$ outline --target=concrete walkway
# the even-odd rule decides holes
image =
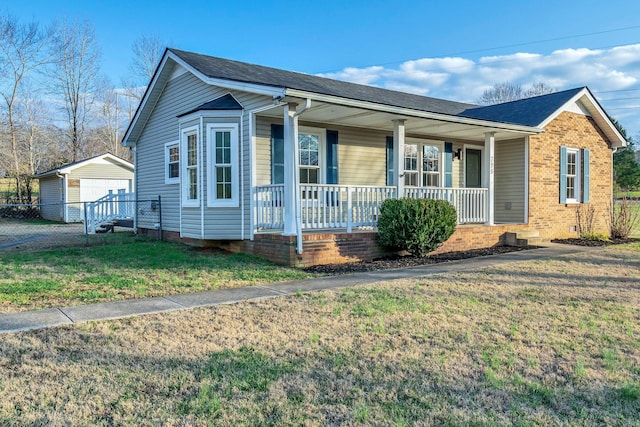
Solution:
[[[230,289],[213,290],[195,293],[85,305],[6,314],[0,314],[0,333],[7,333],[38,329],[89,321],[112,319],[201,307],[235,303],[242,301],[269,298],[311,291],[349,287],[357,285],[400,279],[415,278],[450,272],[473,271],[508,263],[550,258],[600,249],[568,245],[550,244],[548,247],[441,263],[408,268],[367,272],[324,277],[297,281],[284,282]]]

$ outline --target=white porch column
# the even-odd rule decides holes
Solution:
[[[393,167],[395,184],[396,184],[397,198],[400,198],[404,196],[404,156],[405,134],[405,119],[392,120],[394,125],[393,144],[393,151],[394,163]]]
[[[298,120],[295,114],[296,110],[297,104],[293,103],[289,103],[284,108],[284,228],[283,235],[297,235],[296,224],[297,187],[298,185],[296,178],[297,158],[296,159],[298,134]]]
[[[482,186],[488,189],[488,197],[487,216],[488,218],[487,225],[494,225],[494,201],[495,197],[494,176],[495,139],[495,132],[485,132],[484,157],[484,169]]]

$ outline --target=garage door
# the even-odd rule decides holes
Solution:
[[[127,192],[130,192],[130,180],[104,179],[80,179],[80,202],[89,202],[94,201],[108,194],[111,189],[115,194],[119,189],[123,189]]]

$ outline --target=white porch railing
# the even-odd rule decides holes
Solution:
[[[128,193],[124,190],[119,190],[115,195],[111,189],[108,194],[93,202],[86,203],[86,209],[85,213],[86,219],[86,228],[90,233],[95,234],[97,228],[105,224],[110,223],[115,220],[129,219],[134,218],[135,210],[135,193]]]
[[[372,227],[376,225],[380,207],[384,200],[395,197],[396,191],[395,187],[353,186],[335,185],[309,184],[300,186],[301,200],[301,225],[303,230],[316,229],[347,228],[347,232],[351,232],[354,227]]]
[[[469,223],[484,223],[488,221],[488,189],[484,188],[451,188],[429,187],[420,188],[414,187],[405,187],[405,197],[410,198],[421,198],[441,200],[445,200],[452,204],[455,208],[457,213],[457,220],[458,224]]]
[[[357,186],[310,184],[300,185],[300,208],[301,226],[303,230],[346,228],[349,233],[355,227],[375,227],[382,202],[389,198],[396,198],[396,187]],[[414,188],[406,187],[404,196],[411,198],[425,198],[447,200],[456,208],[458,223],[487,223],[488,190],[476,188]],[[255,191],[255,200],[256,228],[260,230],[284,229],[284,185],[276,185],[256,186]]]

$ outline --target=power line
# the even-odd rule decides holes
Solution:
[[[634,29],[639,29],[640,25],[636,26],[624,27],[600,31],[566,36],[521,43],[472,50],[450,53],[433,55],[422,59],[444,57],[489,51],[517,47],[544,43],[554,41],[564,40],[603,34]],[[404,59],[406,60],[401,60],[371,65],[358,66],[355,68],[365,68],[373,66],[383,66],[397,64],[409,61],[412,59]],[[329,73],[339,71],[334,69],[335,70],[331,70],[316,72],[319,74]],[[433,70],[425,70],[429,72]]]
[[[610,93],[617,92],[636,91],[640,91],[640,88],[636,89],[623,89],[617,90],[599,91],[593,91],[594,95],[596,93]]]
[[[640,99],[640,97],[627,97],[623,98],[619,98],[605,99],[600,99],[601,102],[618,101],[623,100],[627,100]]]

